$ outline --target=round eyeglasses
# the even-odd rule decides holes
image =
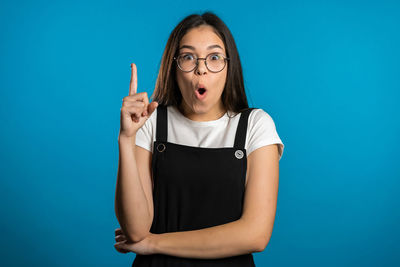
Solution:
[[[226,62],[230,59],[221,54],[217,53],[213,53],[206,56],[206,58],[198,58],[192,54],[190,53],[183,53],[185,54],[181,54],[177,57],[172,58],[177,61],[178,67],[184,72],[190,72],[194,70],[198,65],[198,60],[203,59],[201,60],[205,60],[205,64],[207,68],[210,72],[216,73],[221,71],[225,68]]]

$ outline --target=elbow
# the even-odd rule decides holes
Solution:
[[[250,244],[250,250],[253,252],[261,252],[265,250],[269,242],[272,232],[269,228],[265,227],[264,228],[260,227],[260,223],[257,224],[247,224],[245,228],[246,228],[246,234],[248,231],[248,229],[254,229],[254,233],[253,231],[251,235],[248,235],[248,242],[246,243]]]
[[[134,234],[127,236],[127,239],[131,242],[136,243],[141,241],[146,238],[149,234],[149,231],[148,233],[140,234]]]
[[[124,231],[123,229],[124,234],[128,241],[129,242],[131,242],[136,243],[141,241],[147,237],[150,233],[149,231],[136,232]]]
[[[261,235],[254,243],[255,252],[261,252],[265,250],[268,244],[270,239],[269,236]]]
[[[143,223],[133,225],[128,223],[126,219],[121,216],[117,211],[116,213],[117,217],[116,215],[118,221],[120,225],[120,229],[121,229],[128,242],[134,243],[142,241],[145,238],[150,234],[151,224],[149,223],[143,225]]]
[[[134,243],[139,242],[146,238],[150,233],[150,230],[148,229],[143,229],[139,231],[139,229],[129,229],[125,224],[124,226],[120,224],[121,225],[121,229],[128,242]]]
[[[150,235],[150,227],[148,226],[143,226],[139,228],[139,227],[134,228],[130,228],[126,225],[124,225],[125,227],[124,226],[125,229],[122,228],[122,224],[121,226],[121,230],[122,229],[128,241],[134,243],[142,241],[144,239],[149,235]]]
[[[134,227],[130,226],[125,222],[123,220],[119,220],[120,228],[122,230],[122,234],[124,235],[128,242],[133,243],[140,242],[150,234],[150,227]]]

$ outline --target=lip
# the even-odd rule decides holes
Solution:
[[[194,92],[195,95],[198,100],[203,101],[207,95],[207,93],[208,93],[206,88],[202,87],[199,86]],[[205,90],[206,91],[202,94],[200,94],[198,89],[200,88],[204,88]]]
[[[202,101],[203,100],[204,100],[207,95],[207,91],[206,91],[201,95],[198,91],[197,89],[195,92],[195,95],[197,99]]]
[[[202,83],[198,83],[196,87],[196,91],[198,88],[202,88],[206,89],[205,85]]]

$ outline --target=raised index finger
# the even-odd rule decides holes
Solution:
[[[135,64],[133,62],[131,65],[131,72],[132,70],[131,77],[130,86],[129,95],[133,95],[136,94],[137,90],[137,69]]]

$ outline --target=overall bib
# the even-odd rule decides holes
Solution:
[[[228,223],[240,219],[244,200],[247,160],[245,145],[248,117],[252,109],[241,112],[233,147],[213,148],[205,148],[182,145],[168,142],[167,135],[167,107],[160,105],[157,109],[156,140],[154,146],[152,160],[152,167],[154,183],[153,195],[154,207],[154,217],[150,232],[156,234],[172,232],[196,230]],[[137,267],[162,267],[166,266],[173,267],[189,267],[193,266],[210,267],[244,267],[255,266],[252,253],[231,257],[215,259],[199,259],[175,257],[163,254],[143,255],[137,254],[132,266]]]

